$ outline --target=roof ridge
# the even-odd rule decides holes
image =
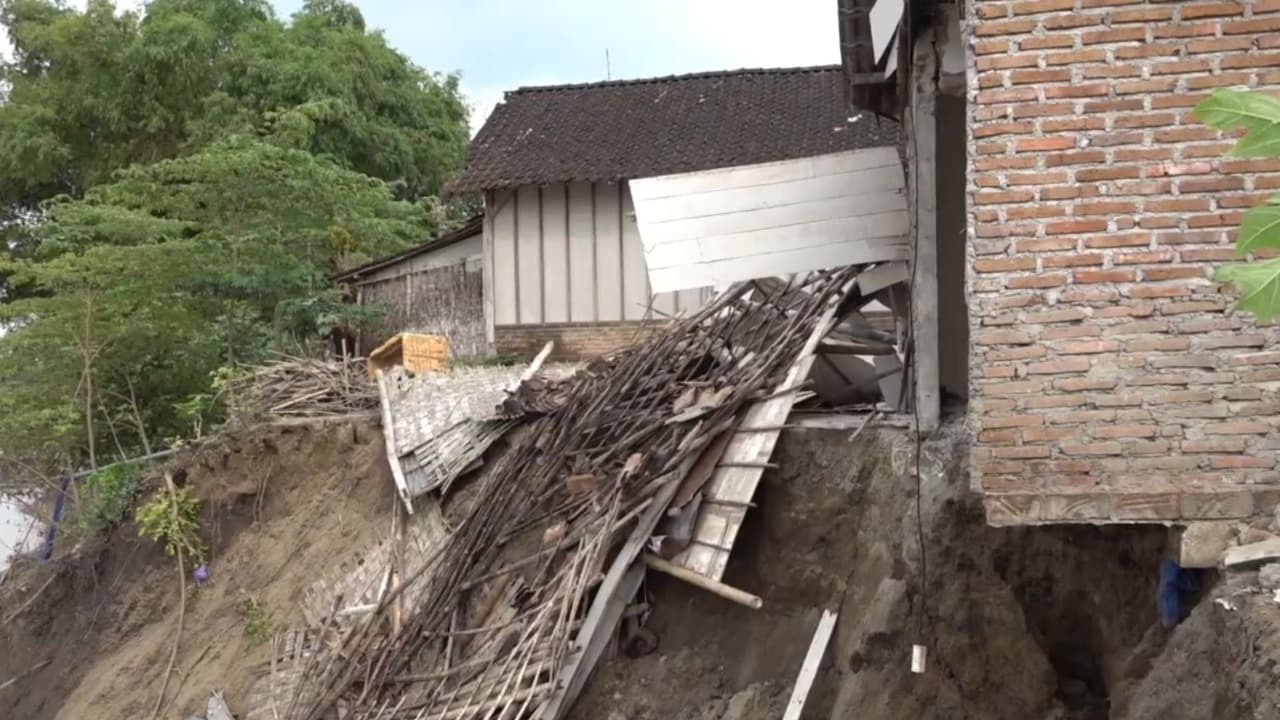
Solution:
[[[666,83],[724,77],[759,75],[778,75],[841,71],[843,66],[837,64],[788,67],[742,68],[729,70],[709,71],[642,78],[610,80],[580,83],[572,83],[549,85],[521,86],[504,94],[504,98],[520,94],[638,85]]]

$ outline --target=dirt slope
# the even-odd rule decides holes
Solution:
[[[394,498],[380,432],[372,420],[325,425],[266,428],[183,456],[174,464],[187,470],[187,483],[204,502],[203,526],[211,549],[212,583],[190,590],[184,628],[163,718],[176,718],[202,708],[210,689],[225,688],[233,707],[267,657],[266,645],[253,646],[245,636],[240,606],[246,592],[268,607],[275,627],[287,627],[299,620],[297,605],[303,591],[325,569],[382,533]],[[104,545],[83,549],[52,570],[60,575],[27,611],[0,630],[0,678],[8,678],[45,659],[52,664],[23,681],[18,692],[0,691],[0,717],[24,720],[150,718],[173,641],[179,594],[175,563],[149,542],[140,541],[131,523],[117,529]],[[31,568],[0,591],[0,602],[8,608],[22,586],[39,587],[49,568]]]
[[[649,589],[655,610],[648,624],[661,638],[657,652],[637,659],[616,656],[602,667],[572,716],[577,720],[743,720],[780,716],[823,606],[841,609],[838,629],[806,707],[805,718],[877,720],[972,720],[1276,718],[1279,714],[1234,714],[1225,708],[1255,706],[1271,664],[1240,685],[1224,677],[1221,669],[1248,665],[1246,648],[1258,632],[1276,637],[1274,623],[1260,629],[1242,612],[1226,620],[1207,603],[1171,636],[1156,623],[1155,588],[1159,561],[1168,548],[1168,531],[1160,527],[989,529],[968,489],[962,429],[954,426],[926,445],[922,503],[928,582],[921,595],[914,481],[908,472],[914,450],[901,430],[869,431],[850,445],[845,432],[788,431],[778,453],[779,470],[768,474],[725,581],[764,597],[764,609],[749,611],[670,579],[653,579]],[[929,669],[922,677],[909,673],[910,646],[915,641],[929,646]]]

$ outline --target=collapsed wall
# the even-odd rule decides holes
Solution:
[[[647,627],[658,636],[658,650],[641,658],[618,655],[602,666],[572,716],[577,720],[738,720],[780,716],[823,607],[840,610],[839,623],[805,709],[806,718],[1026,720],[1030,718],[1149,718],[1153,704],[1128,700],[1159,685],[1162,718],[1203,718],[1204,714],[1180,714],[1180,707],[1202,708],[1205,702],[1179,702],[1180,678],[1203,661],[1171,649],[1217,647],[1221,622],[1208,602],[1169,637],[1157,621],[1155,588],[1159,562],[1168,549],[1168,529],[1148,526],[996,529],[986,526],[979,500],[968,492],[964,431],[952,422],[923,447],[922,528],[916,525],[916,488],[911,469],[915,449],[906,430],[870,427],[851,443],[848,431],[794,430],[786,432],[775,459],[780,468],[767,475],[725,581],[763,597],[763,610],[742,608],[666,577],[650,577],[647,597],[653,608]],[[1253,703],[1223,677],[1194,685],[1199,694],[1216,695],[1218,709]],[[919,677],[908,670],[912,642],[929,646],[928,671]],[[926,565],[928,578],[921,593],[920,574]],[[922,531],[926,563],[919,563]],[[1254,717],[1223,712],[1213,717]],[[1253,689],[1267,687],[1258,675]]]

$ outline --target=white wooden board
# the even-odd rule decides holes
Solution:
[[[905,176],[896,148],[882,147],[784,161],[641,179],[630,182],[652,292],[664,292],[709,286],[724,286],[736,281],[859,263],[906,259],[909,222],[905,193]]]

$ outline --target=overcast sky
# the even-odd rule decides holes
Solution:
[[[474,107],[473,131],[506,91],[524,85],[598,81],[606,78],[606,48],[613,79],[750,67],[794,66],[839,62],[836,0],[651,0],[621,4],[604,0],[423,0],[357,0],[369,26],[384,30],[390,44],[430,71],[462,73],[462,87]],[[285,18],[302,5],[302,0],[274,0],[279,14]],[[119,7],[138,7],[138,0],[116,0]]]

